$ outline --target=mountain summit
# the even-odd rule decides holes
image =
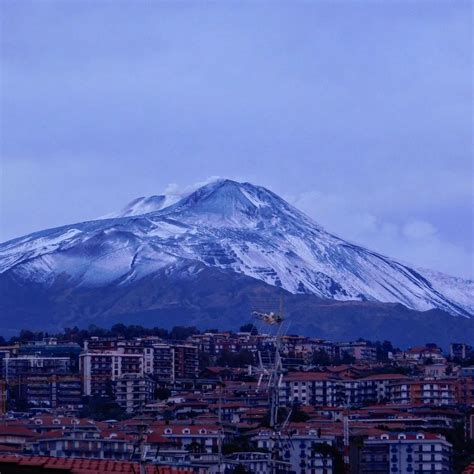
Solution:
[[[161,215],[171,217],[181,221],[200,223],[206,222],[217,227],[248,229],[272,227],[279,226],[281,230],[289,225],[296,226],[304,222],[309,222],[308,218],[302,213],[275,194],[265,188],[246,183],[240,183],[226,179],[215,181],[200,188],[173,205],[162,211]]]
[[[158,284],[165,277],[181,281],[192,276],[196,278],[206,269],[213,269],[231,275],[244,275],[294,294],[314,295],[328,300],[397,303],[416,311],[440,309],[454,315],[468,318],[474,313],[473,282],[429,271],[414,269],[402,263],[336,237],[268,189],[250,184],[218,179],[177,200],[162,196],[137,199],[120,212],[105,218],[41,231],[0,244],[0,289],[14,295],[18,287],[40,289],[50,302],[51,295],[113,288],[119,296],[151,277]]]

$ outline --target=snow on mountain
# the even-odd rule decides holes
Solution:
[[[461,306],[468,309],[472,313],[474,313],[474,306],[473,302],[474,298],[474,280],[451,276],[438,272],[427,269],[418,269],[417,271],[425,278],[429,281],[431,285],[436,291],[450,299],[457,302]]]
[[[456,315],[468,316],[474,313],[473,282],[424,270],[417,270],[399,262],[343,240],[327,232],[308,217],[275,194],[262,187],[226,180],[217,180],[174,202],[161,195],[136,199],[119,213],[108,218],[38,232],[0,245],[0,273],[11,272],[18,279],[49,285],[58,281],[76,287],[95,287],[112,284],[125,285],[163,270],[178,273],[180,268],[190,268],[185,263],[195,262],[243,274],[283,288],[293,293],[307,293],[338,300],[363,300],[400,303],[415,310],[439,308]]]
[[[152,212],[158,211],[173,204],[179,200],[180,196],[170,195],[154,195],[147,197],[140,197],[133,200],[119,212],[109,214],[103,217],[103,219],[110,218],[117,218],[134,216],[146,214]]]

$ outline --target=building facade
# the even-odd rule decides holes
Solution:
[[[116,402],[129,413],[132,413],[143,407],[145,404],[154,399],[155,383],[148,375],[128,374],[124,374],[116,379],[114,386],[114,393]]]
[[[452,473],[451,462],[452,445],[448,442],[441,435],[429,433],[385,433],[379,436],[369,437],[364,443],[361,464],[361,474],[420,474],[424,473],[441,474],[448,474]]]

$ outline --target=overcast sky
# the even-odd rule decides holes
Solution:
[[[470,1],[278,1],[192,2],[2,0],[1,7],[1,242],[43,228],[85,220],[119,209],[133,198],[186,187],[214,176],[234,178],[269,187],[312,216],[330,231],[398,259],[461,276],[473,276],[473,101],[472,14]]]

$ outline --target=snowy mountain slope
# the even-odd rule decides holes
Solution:
[[[60,284],[72,288],[95,288],[113,285],[124,287],[151,275],[167,271],[179,276],[180,268],[188,273],[191,262],[246,275],[294,293],[312,294],[323,298],[400,303],[409,308],[423,311],[433,308],[468,317],[474,313],[474,282],[423,270],[416,270],[406,265],[345,241],[327,232],[305,215],[265,188],[227,180],[220,180],[203,187],[174,203],[161,196],[140,198],[112,218],[96,220],[43,231],[0,244],[0,274],[8,274],[19,280],[52,287]]]
[[[155,195],[147,197],[140,197],[133,200],[119,212],[106,215],[101,219],[127,217],[141,215],[152,212],[158,211],[173,204],[178,201],[181,197],[172,195],[171,196],[163,195]]]
[[[474,281],[448,275],[435,271],[424,269],[416,269],[423,277],[427,279],[435,290],[446,297],[457,302],[460,306],[468,309],[472,313],[474,313],[473,303],[474,297]]]

